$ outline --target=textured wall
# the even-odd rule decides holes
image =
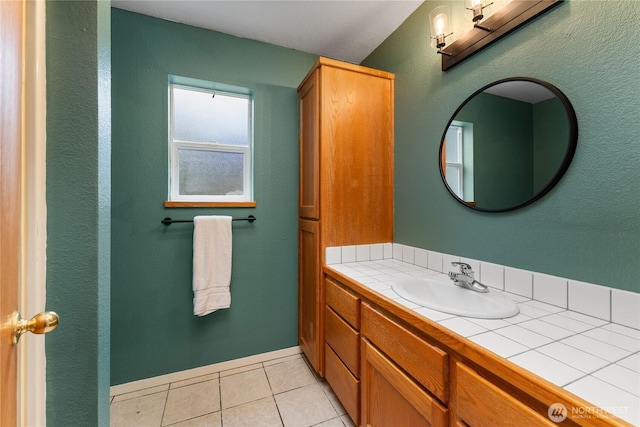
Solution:
[[[640,253],[640,131],[639,112],[640,86],[637,79],[640,66],[640,21],[628,17],[640,15],[640,1],[568,1],[447,72],[440,72],[440,57],[429,45],[428,13],[440,3],[428,0],[365,61],[366,65],[396,73],[395,197],[395,239],[399,243],[628,290],[640,291],[636,270]],[[459,104],[474,91],[495,80],[515,76],[529,76],[551,82],[567,95],[577,113],[579,132],[577,151],[566,175],[552,191],[533,205],[511,213],[489,214],[473,211],[454,201],[443,186],[438,171],[438,148],[445,125]],[[449,2],[451,7],[462,7],[462,2]]]
[[[117,384],[297,345],[297,205],[298,159],[297,86],[317,58],[313,55],[113,9],[112,19],[113,77],[112,299],[111,382]],[[165,209],[163,203],[167,198],[167,102],[169,74],[211,81],[254,89],[255,132],[254,173],[256,209]],[[200,214],[209,215],[220,214],[241,217],[253,214],[258,218],[255,223],[233,223],[233,242],[232,307],[201,318],[193,316],[192,291],[192,242],[193,226],[189,224],[161,225],[160,220],[165,217],[189,219]]]
[[[569,139],[570,129],[567,125],[565,109],[560,99],[554,98],[533,105],[534,163],[534,183],[533,188],[536,193],[545,187],[554,177],[566,154],[567,143]]]
[[[47,375],[47,426],[108,426],[109,419],[110,354],[109,350],[110,214],[110,10],[108,2],[47,2],[46,49],[47,111],[47,308],[60,314],[60,326],[46,337]]]

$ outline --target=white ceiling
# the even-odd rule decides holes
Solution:
[[[360,63],[414,12],[423,0],[257,0],[207,0],[191,1],[169,0],[112,0],[113,7],[225,33],[353,63]]]
[[[528,81],[507,81],[484,90],[484,92],[499,96],[505,97],[528,103],[535,104],[555,97],[555,94],[540,84]]]

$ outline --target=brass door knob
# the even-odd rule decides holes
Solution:
[[[54,312],[51,311],[47,312],[42,312],[34,316],[28,320],[22,318],[19,312],[14,315],[13,340],[13,344],[17,344],[21,336],[22,335],[27,332],[31,332],[37,334],[45,334],[50,332],[56,328],[59,322],[59,316]]]

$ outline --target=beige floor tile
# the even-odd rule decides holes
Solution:
[[[346,427],[357,427],[355,423],[353,421],[347,414],[341,416],[341,419]]]
[[[338,417],[339,418],[334,418],[330,420],[315,425],[312,427],[344,427],[344,424],[340,418]]]
[[[326,381],[315,374],[301,353],[257,364],[253,364],[221,372],[192,378],[111,397],[111,427],[157,427],[161,426],[182,427],[261,427],[281,426],[292,427],[355,427]]]
[[[278,364],[266,366],[265,370],[274,395],[280,393],[315,383],[316,379],[302,358],[299,358]]]
[[[277,364],[289,361],[291,360],[300,359],[302,358],[302,354],[295,354],[293,355],[287,356],[280,358],[274,359],[267,361],[263,362],[264,367],[271,365]]]
[[[264,369],[261,368],[220,378],[222,403],[222,408],[225,409],[267,397],[271,396],[272,394]]]
[[[129,427],[133,426],[140,427],[158,427],[161,423],[168,391],[148,395],[113,403],[110,407],[110,427]]]
[[[163,426],[211,413],[215,412],[220,410],[219,380],[210,380],[179,388],[171,389],[168,394],[166,407],[164,416],[162,420]]]
[[[157,386],[139,390],[133,392],[117,395],[113,397],[113,402],[118,402],[135,398],[143,396],[157,393],[168,390],[169,386],[168,384],[164,384],[166,385]]]
[[[324,380],[324,378],[319,375],[314,369],[306,358],[307,357],[302,357],[302,359],[307,365],[307,366],[317,382],[320,382]]]
[[[320,423],[334,418],[338,415],[326,396],[319,384],[315,383],[314,384],[288,391],[275,396],[276,402],[282,418],[285,427],[306,427]]]
[[[216,412],[214,413],[205,415],[200,417],[194,418],[177,423],[170,426],[171,427],[222,427],[221,412]]]
[[[323,381],[319,383],[323,389],[325,394],[336,411],[340,416],[346,414],[346,409],[342,405],[339,400],[330,386],[327,381]]]
[[[171,383],[170,386],[171,389],[182,387],[193,384],[210,380],[215,380],[219,378],[219,373],[214,373],[206,375],[195,377]]]
[[[236,368],[230,369],[223,371],[220,372],[220,377],[224,377],[232,375],[257,369],[262,369],[262,363],[255,363],[257,364],[252,364],[243,366]]]
[[[233,407],[229,409],[222,410],[222,418],[224,427],[282,427],[282,423],[273,397],[269,397]]]

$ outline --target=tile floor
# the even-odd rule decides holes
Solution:
[[[208,375],[141,390],[130,393],[112,396],[110,405],[111,427],[159,427],[163,426],[184,427],[311,427],[355,427],[326,382],[314,374],[302,356],[298,354]]]

